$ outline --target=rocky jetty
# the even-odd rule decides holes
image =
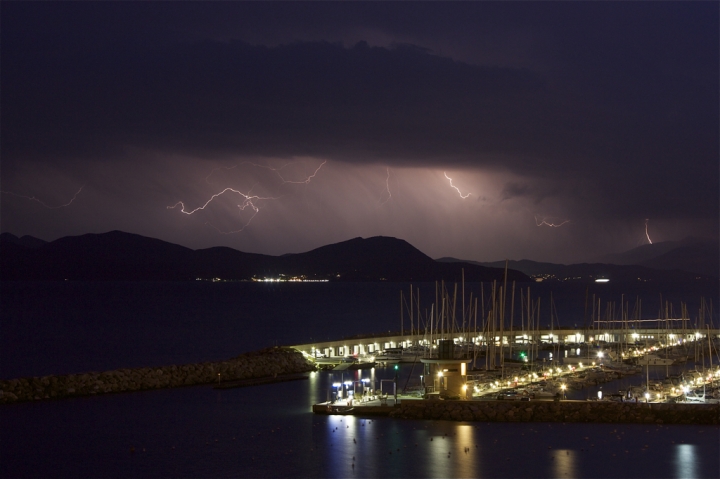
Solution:
[[[302,353],[292,348],[274,347],[255,352],[245,353],[226,361],[156,367],[149,367],[57,376],[31,377],[6,380],[0,380],[0,403],[6,403],[99,394],[206,384],[253,378],[271,377],[316,370],[314,364],[304,357]]]
[[[559,402],[547,401],[514,402],[502,401],[425,401],[411,400],[404,401],[390,412],[389,416],[395,418],[495,422],[574,422],[597,423],[640,423],[663,424],[720,424],[720,404],[711,404],[655,403],[650,404],[597,401],[563,401]]]

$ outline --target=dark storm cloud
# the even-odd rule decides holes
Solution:
[[[206,161],[245,157],[312,157],[358,165],[489,171],[505,176],[498,200],[564,203],[564,214],[597,218],[694,218],[718,222],[718,6],[712,3],[410,3],[296,3],[2,4],[2,140],[4,184],[18,166],[33,160],[66,171],[87,169],[89,164],[101,162],[131,165],[150,150],[153,157],[201,158]],[[146,175],[152,175],[152,163],[142,165]]]
[[[563,189],[560,184],[554,183],[551,185],[547,183],[537,182],[532,183],[526,182],[522,183],[514,181],[506,183],[500,195],[501,201],[519,198],[524,199],[529,199],[534,204],[540,204],[544,199],[561,195]]]
[[[275,47],[253,46],[240,42],[203,42],[158,48],[115,46],[70,57],[53,53],[15,70],[13,62],[5,72],[6,84],[16,85],[4,101],[9,128],[6,146],[10,154],[47,154],[49,149],[70,154],[114,153],[107,149],[131,146],[210,154],[234,152],[269,155],[306,155],[331,156],[347,160],[420,160],[442,156],[467,158],[483,152],[529,153],[542,145],[538,119],[551,113],[544,104],[548,95],[539,78],[527,71],[466,65],[406,44],[387,49],[360,43],[350,47],[331,43],[297,43]]]

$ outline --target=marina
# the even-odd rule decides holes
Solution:
[[[375,477],[379,471],[389,471],[387,477],[643,477],[713,477],[717,476],[718,426],[665,423],[573,423],[561,416],[545,422],[522,421],[525,411],[508,421],[474,420],[453,419],[451,410],[444,419],[444,408],[457,405],[496,412],[507,419],[509,410],[533,408],[614,405],[643,411],[647,405],[593,400],[602,389],[604,398],[643,382],[647,371],[592,383],[566,391],[567,400],[556,402],[553,397],[538,396],[535,400],[479,398],[471,400],[420,400],[420,361],[413,362],[378,363],[371,369],[312,372],[303,380],[228,389],[214,389],[212,376],[207,384],[115,394],[100,394],[54,400],[20,402],[0,408],[5,460],[0,462],[2,477],[99,477],[107,474],[109,463],[117,475],[125,477],[191,476],[196,477],[362,477]],[[8,297],[24,305],[25,316],[4,320],[1,355],[20,359],[2,362],[6,378],[115,370],[119,368],[221,361],[264,344],[308,344],[353,345],[353,341],[339,339],[357,331],[386,331],[396,316],[398,285],[292,284],[270,287],[254,284],[146,284],[156,303],[129,301],[141,287],[135,284],[77,283],[7,284]],[[313,407],[332,398],[333,384],[373,378],[387,398],[388,415],[312,414]],[[650,380],[663,382],[666,370],[694,369],[695,349],[702,341],[687,344],[688,363],[665,366],[650,366]],[[438,419],[411,419],[412,405],[430,404]],[[576,309],[563,312],[578,291],[572,289],[567,300],[554,290],[560,317],[571,317]],[[289,321],[297,311],[313,311],[315,321]],[[126,320],[122,334],[97,317]],[[111,307],[92,299],[112,296],[126,290]],[[258,318],[277,328],[261,330],[247,326]],[[61,303],[55,322],[47,324],[45,312]],[[395,407],[392,384],[397,370],[399,407]],[[184,326],[167,335],[169,319]],[[393,409],[407,411],[408,418],[389,416]],[[120,350],[111,348],[104,338],[122,342]],[[478,354],[476,367],[484,369],[486,358]],[[213,318],[212,327],[196,318]],[[55,338],[62,333],[68,340],[58,343]],[[382,411],[379,400],[368,405]],[[375,334],[378,343],[389,334]],[[80,330],[71,327],[76,321],[84,325]],[[11,338],[33,338],[21,343]],[[681,284],[668,289],[683,291]],[[650,403],[651,410],[664,405]]]
[[[638,346],[618,354],[620,346],[616,343],[588,344],[547,343],[538,348],[538,356],[529,358],[522,345],[504,358],[494,357],[496,368],[488,369],[482,367],[488,363],[486,347],[464,350],[460,338],[438,340],[434,347],[426,348],[425,358],[414,346],[409,361],[397,345],[403,344],[398,336],[372,337],[372,345],[388,344],[392,355],[367,353],[340,357],[321,357],[317,359],[319,367],[341,377],[335,381],[326,402],[319,405],[315,412],[326,413],[324,408],[337,414],[348,414],[347,408],[382,406],[400,403],[405,400],[527,401],[580,399],[584,393],[584,400],[627,403],[673,403],[720,404],[720,370],[713,338],[692,334],[672,345],[661,343],[646,347]],[[387,369],[403,369],[403,373],[391,379],[378,380],[375,376],[375,366]],[[346,341],[327,344],[327,348],[348,349],[359,346]],[[319,350],[318,346],[300,345],[296,347],[312,360],[312,353]],[[351,375],[351,364],[369,364],[370,368],[356,367],[356,375]],[[662,331],[645,330],[642,335],[658,336]],[[405,336],[402,340],[411,344],[412,339]],[[353,409],[358,413],[364,414],[365,409]],[[692,356],[699,349],[697,362]],[[717,336],[717,331],[708,331],[712,335]],[[592,389],[592,397],[586,392]]]
[[[385,394],[372,373],[375,364],[397,367],[401,364],[412,364],[411,372],[401,386],[396,372],[392,387],[394,396],[406,394],[423,399],[466,400],[484,399],[529,401],[544,398],[564,401],[573,391],[627,377],[633,378],[628,385],[609,394],[598,391],[595,400],[604,401],[720,403],[720,357],[718,353],[720,331],[714,327],[712,303],[701,298],[697,316],[691,320],[686,303],[681,302],[679,307],[661,297],[658,317],[647,318],[642,315],[642,301],[636,296],[633,309],[623,293],[618,304],[612,301],[604,303],[586,288],[583,326],[570,328],[562,325],[551,292],[547,317],[541,314],[541,298],[533,298],[530,288],[493,282],[486,295],[483,283],[466,297],[464,279],[459,286],[436,282],[434,299],[429,308],[420,305],[420,290],[410,285],[408,296],[400,292],[400,332],[350,337],[342,340],[293,345],[321,369],[339,371],[371,369],[370,377],[335,384],[326,402],[331,405],[343,400],[352,402],[359,390],[362,397]],[[664,368],[664,376],[656,373]]]

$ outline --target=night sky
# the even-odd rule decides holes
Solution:
[[[304,251],[359,236],[393,236],[406,240],[427,254],[482,261],[526,258],[540,261],[579,262],[653,242],[719,235],[719,3],[703,2],[254,3],[119,2],[99,3],[1,2],[1,231],[53,240],[63,236],[121,230],[196,248],[224,245],[243,251],[277,255]]]

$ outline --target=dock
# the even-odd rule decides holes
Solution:
[[[545,345],[574,343],[578,344],[596,341],[608,343],[619,343],[657,341],[667,337],[669,330],[661,328],[650,328],[590,330],[581,328],[544,328],[534,332],[506,331],[495,339],[496,345],[504,344],[516,348],[526,347],[530,343]],[[386,349],[401,348],[409,348],[415,345],[431,346],[427,334],[414,332],[361,335],[341,339],[294,345],[289,346],[311,357],[324,359],[329,363],[340,364],[343,357],[373,357],[373,361],[384,362],[377,355]],[[713,328],[700,331],[690,328],[683,331],[673,330],[674,341],[692,342],[709,335],[714,338],[720,337],[720,329]],[[488,340],[481,334],[475,337],[468,333],[455,332],[442,335],[443,338],[451,340],[456,343],[471,342],[481,347],[488,347]],[[433,338],[433,345],[438,338],[437,336]]]
[[[669,424],[701,424],[716,425],[720,424],[720,404],[650,403],[628,403],[600,401],[557,401],[537,400],[527,401],[427,400],[403,400],[396,404],[384,406],[371,404],[352,406],[340,404],[324,403],[313,405],[312,410],[315,414],[328,415],[350,415],[360,417],[374,417],[383,416],[398,419],[431,420],[444,420],[470,422],[556,422]]]

